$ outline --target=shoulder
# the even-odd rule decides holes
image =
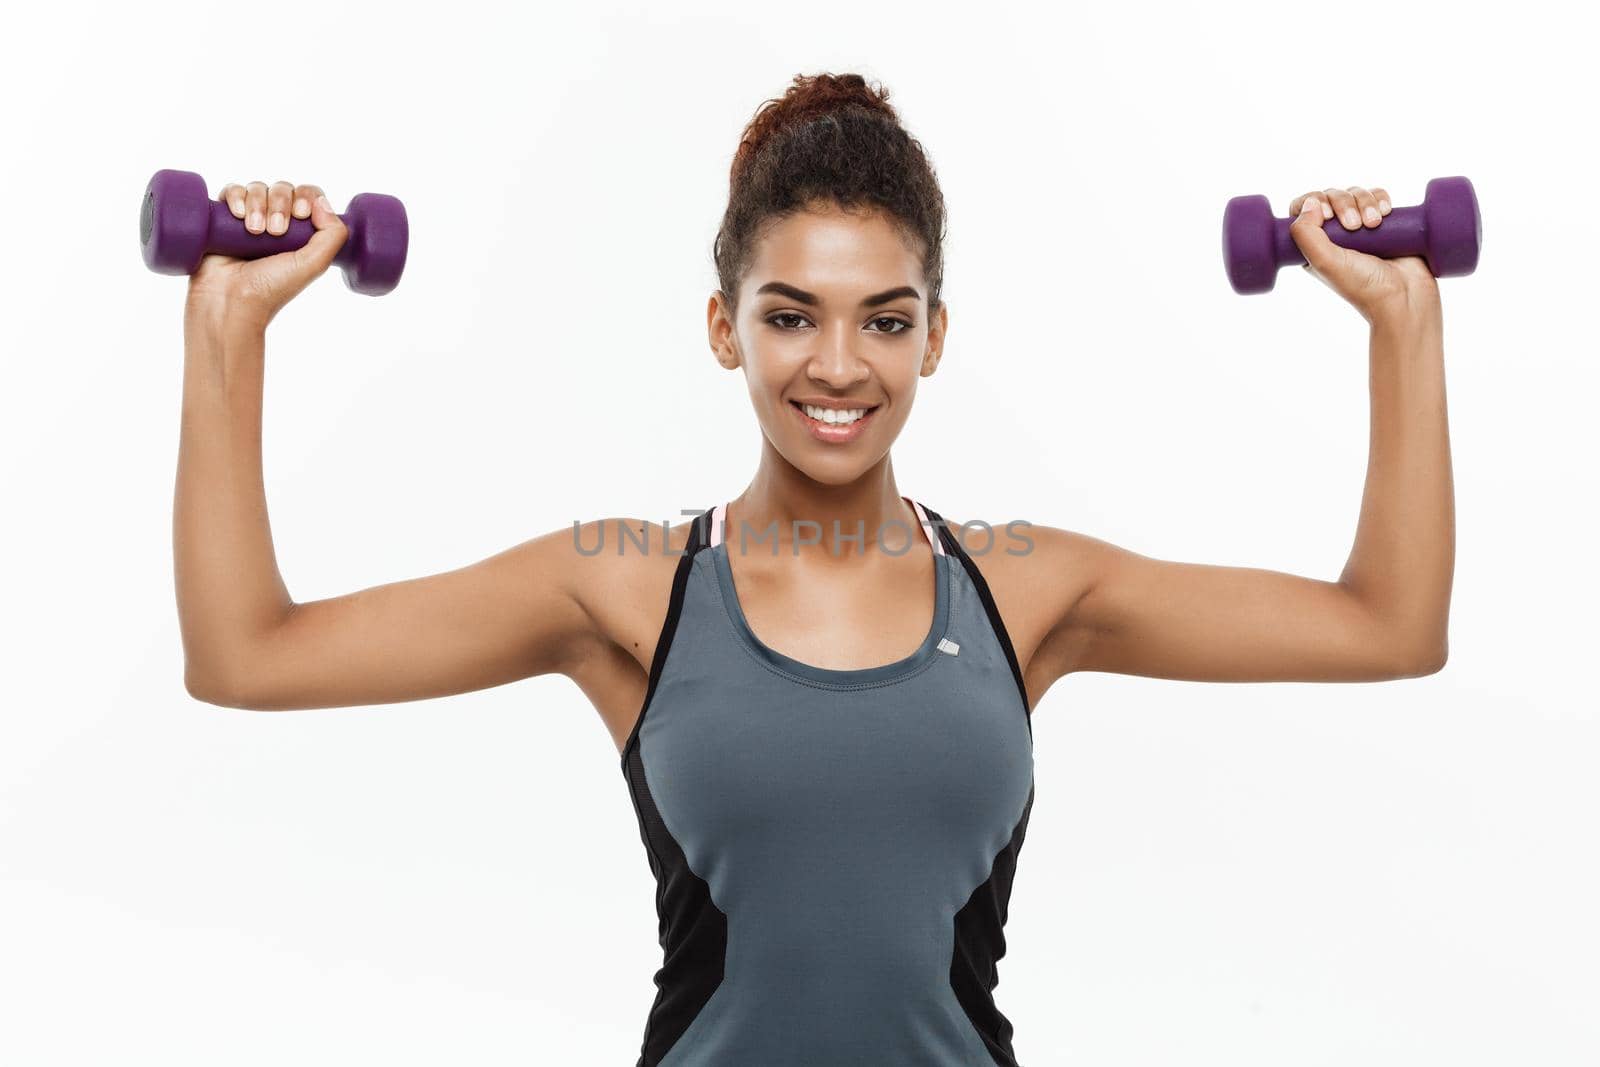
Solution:
[[[1061,641],[1069,640],[1076,609],[1104,573],[1112,546],[1096,538],[1067,529],[1025,520],[963,520],[957,516],[941,515],[950,534],[981,575],[1005,623],[1021,664],[1030,676],[1030,689],[1035,683],[1034,673],[1048,673],[1048,665],[1062,654]],[[1040,677],[1041,689],[1050,680]]]
[[[1063,566],[1085,567],[1100,555],[1105,543],[1083,534],[1021,518],[1005,519],[963,519],[957,516],[940,513],[941,522],[966,555],[986,573],[991,571],[1034,575]]]
[[[670,519],[650,519],[633,516],[610,516],[572,524],[555,562],[565,571],[565,580],[575,600],[591,620],[599,647],[638,650],[652,644],[669,601],[672,585],[692,532],[693,515]]]
[[[646,591],[663,580],[669,583],[685,550],[691,533],[693,516],[685,516],[675,520],[649,519],[630,516],[612,516],[573,523],[561,555],[575,592],[593,605],[640,590]]]

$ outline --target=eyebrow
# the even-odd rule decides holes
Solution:
[[[771,281],[756,289],[756,295],[767,293],[777,293],[802,304],[817,306],[820,302],[816,295],[780,281]],[[861,307],[875,307],[902,297],[909,297],[921,301],[921,295],[914,287],[902,286],[865,297],[861,302]]]

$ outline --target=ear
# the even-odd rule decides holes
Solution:
[[[934,373],[941,359],[948,326],[947,303],[941,302],[938,310],[930,316],[928,336],[922,364],[919,372],[920,376],[928,376]]]
[[[742,365],[742,357],[738,350],[737,337],[732,314],[725,296],[720,290],[715,290],[709,299],[707,309],[708,341],[718,364],[728,370],[736,369]]]

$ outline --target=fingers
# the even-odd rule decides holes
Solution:
[[[292,209],[292,217],[304,219],[312,216],[312,205],[316,198],[323,195],[323,191],[319,186],[311,184],[303,184],[295,187]]]
[[[1362,187],[1351,186],[1346,190],[1354,199],[1355,207],[1359,214],[1362,224],[1368,227],[1376,227],[1381,220],[1382,215],[1377,205],[1377,198],[1372,192]]]
[[[1347,230],[1375,227],[1392,211],[1389,195],[1382,187],[1367,188],[1352,186],[1344,189],[1330,188],[1303,194],[1290,202],[1289,215],[1298,220],[1306,201],[1319,203],[1323,220],[1337,217]]]
[[[1290,217],[1298,217],[1302,208],[1304,199],[1311,198],[1319,205],[1321,215],[1325,220],[1333,217],[1333,210],[1328,204],[1321,200],[1318,193],[1310,192],[1294,199],[1290,204],[1288,209]]]
[[[1323,194],[1333,209],[1333,215],[1347,231],[1361,228],[1361,218],[1353,197],[1346,189],[1328,188],[1323,190]]]
[[[274,236],[282,235],[287,230],[292,198],[296,187],[287,181],[277,181],[268,189],[266,208],[267,221],[266,232]]]
[[[243,185],[236,183],[229,183],[219,192],[218,199],[227,203],[234,216],[241,219],[245,218],[245,189]]]
[[[264,232],[266,225],[265,211],[268,187],[264,182],[252,181],[245,188],[245,210],[244,217],[247,230],[258,234]]]
[[[308,219],[313,217],[313,205],[317,198],[325,195],[321,187],[315,184],[297,184],[281,181],[270,185],[257,181],[246,184],[229,183],[218,193],[218,199],[226,203],[235,217],[244,220],[249,232],[281,235],[287,231],[290,218]]]

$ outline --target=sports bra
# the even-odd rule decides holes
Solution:
[[[741,607],[723,538],[726,503],[696,517],[677,567],[638,719],[620,759],[652,873],[663,957],[636,1067],[970,1067],[987,1063],[1016,1067],[1011,1024],[993,1002],[1012,880],[1034,798],[1031,716],[1017,658],[984,578],[938,514],[908,497],[934,554],[935,608],[926,637],[914,652],[889,664],[850,670],[823,669],[777,652],[754,635]]]

